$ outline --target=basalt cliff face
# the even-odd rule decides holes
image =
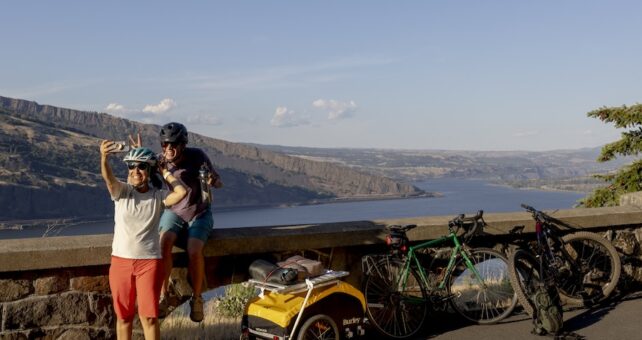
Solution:
[[[81,111],[39,104],[35,102],[0,96],[0,203],[5,208],[0,211],[0,220],[63,217],[106,216],[112,214],[113,208],[99,173],[99,143],[101,139],[123,140],[130,134],[140,132],[145,145],[159,152],[158,139],[159,126],[136,122],[102,113]],[[204,149],[222,176],[225,186],[215,191],[215,207],[230,207],[264,205],[299,204],[338,199],[397,197],[410,197],[424,194],[419,188],[384,177],[368,174],[335,164],[294,157],[244,144],[234,143],[190,133],[190,145]],[[126,171],[122,163],[113,158],[112,164],[117,175],[124,178]]]

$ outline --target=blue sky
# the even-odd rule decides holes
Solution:
[[[642,19],[642,2],[635,1],[175,1],[1,1],[0,94],[68,108],[105,112],[140,121],[162,124],[169,121],[182,121],[191,131],[230,141],[293,146],[473,150],[541,150],[595,147],[618,139],[621,131],[585,115],[588,111],[604,106],[634,105],[642,99]]]

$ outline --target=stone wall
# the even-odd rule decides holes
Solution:
[[[55,339],[107,339],[115,337],[115,319],[107,275],[109,267],[103,266],[71,269],[0,273],[0,304],[1,326],[0,339],[34,339],[38,338]]]
[[[0,240],[0,339],[110,339],[115,337],[115,316],[112,306],[107,277],[111,246],[111,235],[76,236],[15,240]],[[206,247],[207,287],[212,288],[224,284],[246,280],[247,266],[254,258],[268,256],[277,259],[305,250],[322,258],[330,269],[351,271],[351,275],[346,280],[359,288],[360,280],[360,259],[363,254],[385,250],[385,225],[414,223],[420,226],[408,233],[412,241],[434,239],[445,234],[447,222],[453,216],[432,216],[406,219],[349,222],[313,225],[282,226],[217,230],[213,238]],[[621,254],[623,274],[619,284],[621,291],[639,290],[642,285],[642,207],[628,206],[611,208],[560,210],[549,213],[569,226],[599,233],[611,241]],[[515,240],[507,232],[517,225],[525,225],[525,233],[522,237],[531,237],[535,226],[528,213],[485,214],[487,236],[480,239],[484,245],[504,249]],[[176,248],[175,261],[176,268],[172,274],[178,304],[192,292],[186,281],[185,254]]]

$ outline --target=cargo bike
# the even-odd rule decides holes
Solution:
[[[240,340],[261,339],[288,340],[351,339],[363,337],[365,333],[365,300],[362,293],[351,285],[340,279],[347,276],[349,272],[327,270],[321,275],[305,279],[305,281],[287,285],[250,279],[248,282],[260,290],[260,294],[248,302],[243,316]]]

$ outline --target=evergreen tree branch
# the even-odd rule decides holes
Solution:
[[[588,112],[587,116],[599,119],[607,123],[613,123],[616,128],[624,128],[629,130],[621,134],[621,139],[606,145],[602,148],[598,161],[602,162],[614,159],[616,155],[631,156],[637,156],[642,150],[642,104],[636,104],[629,107],[624,105],[620,107],[604,107]],[[614,174],[599,175],[595,176],[607,182],[606,187],[599,188],[580,202],[580,205],[588,207],[615,206],[619,204],[619,198],[623,194],[642,190],[642,159],[620,169]]]
[[[622,194],[639,191],[642,191],[642,160],[638,160],[629,165],[622,168],[616,174],[602,175],[596,175],[596,177],[606,180],[609,184],[604,187],[596,189],[592,194],[580,201],[580,206],[589,207],[618,206],[619,202],[619,198]]]
[[[597,160],[600,162],[608,161],[615,158],[616,153],[625,156],[638,155],[642,150],[642,130],[638,128],[638,130],[623,132],[621,140],[605,145],[602,149],[601,154]]]
[[[599,109],[591,111],[586,115],[593,118],[597,118],[607,123],[614,123],[616,128],[630,128],[630,127],[642,125],[642,104],[636,104],[627,108],[626,104],[621,107],[603,107]]]

